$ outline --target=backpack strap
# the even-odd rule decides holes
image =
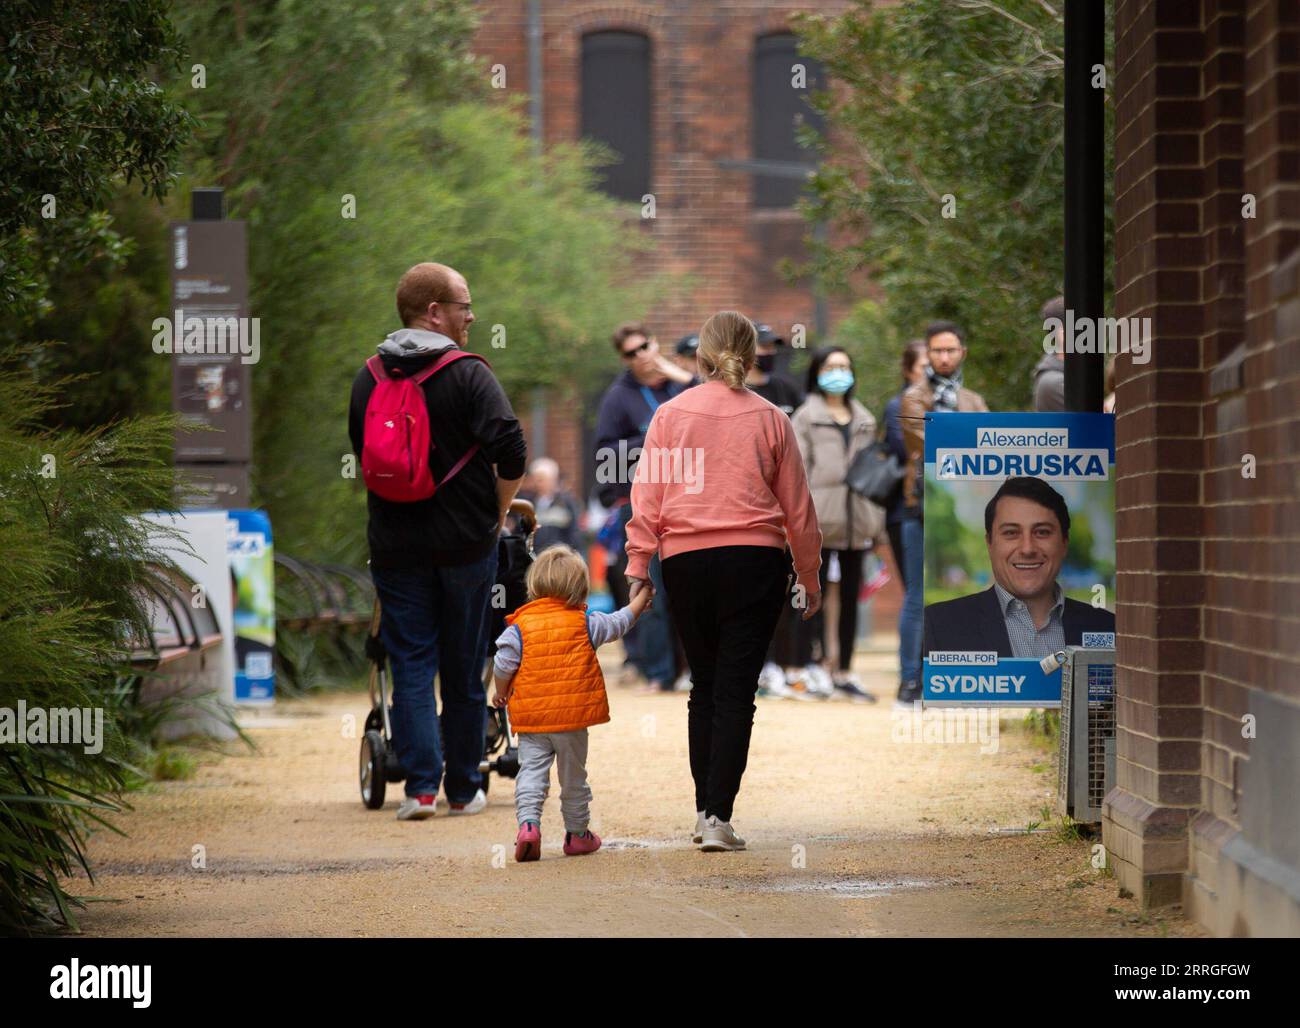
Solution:
[[[412,377],[412,381],[420,385],[439,371],[456,360],[464,358],[473,358],[481,361],[487,366],[487,359],[478,354],[458,349],[454,349],[445,354]]]
[[[420,385],[438,371],[454,361],[463,358],[474,358],[481,361],[490,368],[489,362],[479,354],[457,349],[453,349],[434,361],[410,378],[415,384]],[[366,366],[377,382],[393,378],[388,373],[379,354],[375,354],[366,360]]]
[[[380,355],[376,354],[369,357],[365,365],[377,382],[386,380],[390,377],[384,367]]]

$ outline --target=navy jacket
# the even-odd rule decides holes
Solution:
[[[624,468],[621,463],[619,444],[623,439],[626,451],[641,448],[654,411],[642,392],[642,386],[629,371],[624,371],[613,382],[602,398],[597,419],[596,440],[597,497],[603,506],[611,507],[619,500],[630,496],[632,476],[635,470],[635,461]],[[657,403],[662,404],[687,387],[666,379],[663,384],[649,390]],[[603,466],[619,470],[613,482],[601,480],[609,476],[601,470]]]
[[[995,590],[991,587],[979,593],[929,605],[924,610],[922,651],[924,655],[937,651],[996,651],[1000,657],[1010,658],[1014,656]],[[1066,597],[1062,618],[1066,645],[1081,645],[1083,632],[1115,632],[1115,615],[1109,611]]]

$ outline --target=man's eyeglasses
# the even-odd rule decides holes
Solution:
[[[472,303],[452,300],[441,300],[436,302],[444,304],[455,304],[464,307],[467,313],[472,313]]]
[[[630,359],[635,357],[649,348],[650,344],[650,340],[645,340],[643,343],[629,350],[621,350],[622,358]]]

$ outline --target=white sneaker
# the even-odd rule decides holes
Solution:
[[[473,815],[481,812],[487,807],[487,799],[483,790],[479,789],[471,800],[463,804],[449,803],[449,816]]]
[[[788,694],[785,675],[780,666],[773,662],[768,662],[763,665],[758,677],[758,690],[761,695],[782,696]]]
[[[403,798],[396,815],[398,820],[420,820],[430,818],[435,815],[437,794]]]
[[[690,692],[693,686],[693,683],[689,672],[683,672],[676,680],[673,687],[673,691],[678,692]]]
[[[786,687],[784,691],[778,694],[786,698],[790,698],[802,701],[815,701],[821,698],[811,690],[808,675],[804,669],[799,669],[788,675],[786,682]]]
[[[808,692],[819,698],[831,698],[834,693],[834,685],[830,674],[818,664],[813,663],[806,666],[805,670]]]
[[[705,811],[701,810],[697,812],[697,820],[692,838],[692,842],[697,845],[701,843],[706,822]]]
[[[715,815],[706,819],[704,823],[700,847],[703,852],[737,851],[746,849],[746,842],[734,832],[729,822],[720,822]]]

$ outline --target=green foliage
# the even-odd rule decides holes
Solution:
[[[180,62],[179,40],[169,20],[167,0],[135,0],[107,4],[86,0],[11,0],[0,7],[0,42],[6,74],[0,77],[0,308],[6,312],[6,333],[50,309],[49,276],[63,267],[79,267],[89,258],[111,256],[121,242],[100,210],[113,184],[121,179],[160,199],[170,186],[169,162],[189,137],[190,117],[150,78],[155,68]],[[45,197],[53,198],[53,218]]]
[[[166,563],[150,544],[149,530],[133,515],[169,506],[172,487],[170,461],[171,417],[156,417],[83,432],[42,430],[39,426],[49,413],[50,389],[33,386],[28,369],[17,354],[0,355],[0,549],[6,556],[0,564],[0,708],[103,708],[103,752],[89,755],[81,745],[0,744],[0,931],[8,933],[72,924],[75,900],[67,895],[58,879],[86,866],[83,850],[85,829],[121,807],[116,798],[127,781],[135,748],[128,734],[136,695],[119,681],[123,654],[146,620],[136,589],[149,562]]]
[[[1040,305],[1063,288],[1063,23],[1060,9],[1036,0],[921,0],[878,6],[870,0],[861,0],[841,17],[803,16],[797,19],[802,51],[823,62],[832,86],[819,100],[834,144],[815,182],[807,215],[833,224],[830,244],[818,248],[813,263],[827,282],[842,288],[857,284],[867,272],[881,292],[880,311],[864,313],[876,326],[860,345],[865,362],[896,369],[901,345],[935,318],[950,318],[965,326],[971,351],[965,382],[985,395],[992,410],[1030,406],[1033,365],[1043,356]],[[955,217],[942,216],[947,197],[955,203]],[[1108,175],[1107,240],[1112,229]]]
[[[254,370],[255,500],[270,510],[282,552],[359,562],[364,559],[364,490],[344,476],[347,407],[352,377],[385,334],[399,326],[392,293],[401,272],[422,259],[451,264],[466,274],[476,305],[470,346],[487,356],[518,409],[526,408],[530,389],[584,381],[593,365],[609,366],[604,336],[627,311],[645,309],[648,284],[637,272],[639,237],[618,208],[594,189],[593,156],[577,147],[559,146],[535,156],[519,110],[485,97],[487,76],[468,54],[473,7],[460,1],[436,4],[278,3],[238,19],[214,2],[187,5],[178,18],[197,60],[206,64],[207,86],[186,93],[202,125],[189,181],[226,186],[230,216],[249,220],[253,314],[261,318],[263,357]],[[355,218],[345,217],[345,196],[355,199]]]

